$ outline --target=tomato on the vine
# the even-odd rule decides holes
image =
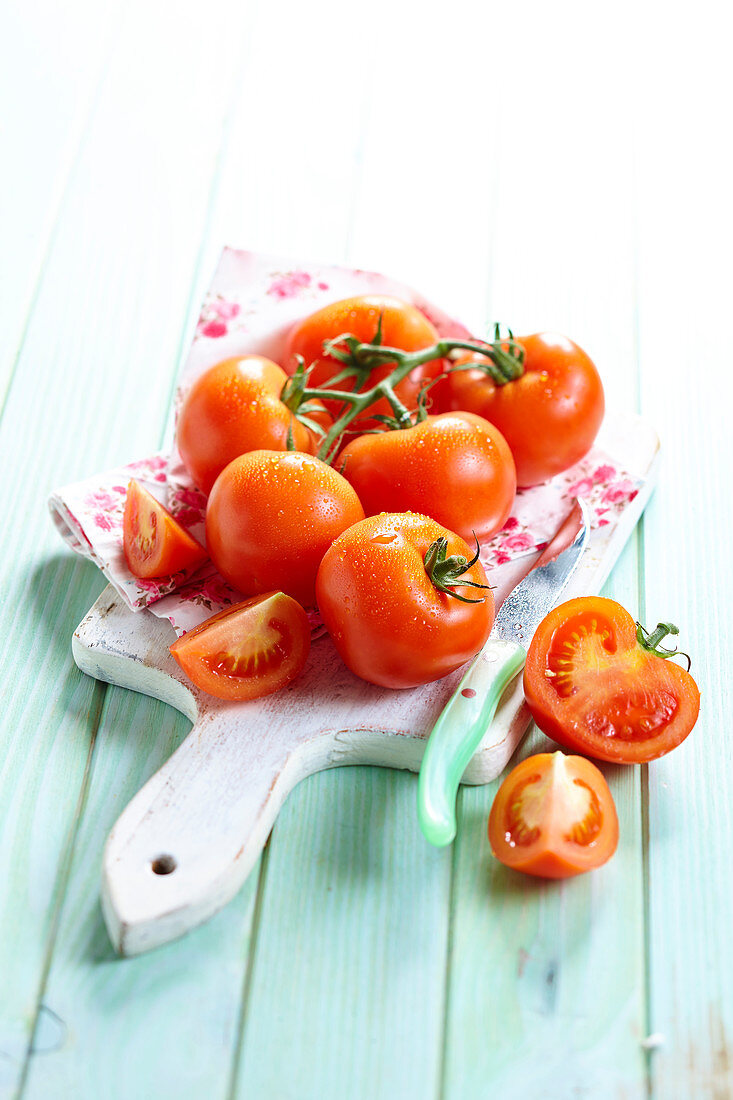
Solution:
[[[525,697],[535,722],[546,734],[565,748],[614,763],[638,763],[651,761],[671,751],[685,739],[698,719],[700,692],[690,673],[669,659],[676,651],[663,650],[660,643],[668,633],[677,633],[677,627],[663,623],[649,636],[622,606],[612,600],[600,597],[577,597],[558,606],[540,624],[530,644],[524,674]]]
[[[409,688],[443,677],[473,657],[488,638],[494,619],[494,603],[483,568],[464,540],[426,516],[410,513],[376,515],[352,526],[336,539],[324,556],[319,569],[316,586],[318,606],[326,626],[344,663],[362,679],[388,688]]]
[[[565,337],[547,333],[515,338],[525,351],[524,374],[500,386],[480,370],[470,368],[471,362],[481,362],[481,355],[467,355],[457,359],[453,370],[433,390],[436,409],[470,411],[487,419],[497,426],[506,439],[515,460],[518,486],[526,487],[545,481],[575,464],[590,450],[602,422],[605,405],[601,379],[593,362],[580,347]]]
[[[565,755],[559,752],[531,755],[514,768],[501,784],[491,808],[488,827],[490,844],[495,857],[510,868],[541,877],[564,878],[588,871],[605,863],[616,851],[619,833],[617,813],[606,779],[596,766],[582,757]]]
[[[307,616],[300,604],[282,592],[268,592],[237,604],[220,612],[181,636],[170,648],[170,652],[191,681],[203,691],[222,699],[244,701],[271,694],[290,683],[303,670],[310,648],[310,629]]]
[[[306,607],[315,604],[315,579],[322,557],[332,542],[344,530],[364,517],[364,511],[353,488],[339,473],[315,457],[296,452],[257,450],[242,455],[227,466],[218,477],[209,496],[206,517],[206,536],[211,558],[222,576],[246,596],[278,589],[292,596]]]
[[[314,454],[318,447],[319,435],[298,421],[279,397],[289,377],[280,366],[263,356],[246,355],[225,360],[210,368],[195,381],[184,397],[177,421],[177,444],[183,462],[195,483],[205,493],[209,493],[216,478],[228,463],[245,452],[261,449],[286,451],[290,435],[294,450]],[[323,427],[331,421],[323,408],[309,414]]]
[[[161,503],[138,482],[133,479],[128,485],[123,518],[123,546],[125,558],[131,572],[140,579],[148,579],[166,576],[185,570],[192,570],[208,559],[207,551],[181,526]]]
[[[297,356],[302,356],[306,367],[312,366],[309,383],[312,388],[328,386],[330,380],[342,370],[342,364],[336,359],[323,353],[323,343],[348,333],[365,343],[373,341],[381,320],[381,345],[408,351],[416,351],[432,346],[439,338],[437,330],[418,308],[400,299],[382,295],[367,295],[346,299],[329,304],[298,322],[289,333],[284,360],[285,367],[291,374],[297,368]],[[440,373],[444,362],[438,358],[416,368],[395,388],[397,396],[411,412],[416,409],[418,396],[425,382]],[[392,407],[382,397],[369,410],[368,415],[358,417],[350,426],[350,431],[356,433],[381,426],[375,415],[392,415]],[[390,374],[391,365],[387,364],[371,370],[366,389]],[[337,389],[354,390],[354,378],[347,378],[337,383]],[[339,402],[325,402],[329,411],[335,415],[340,408]]]
[[[515,497],[516,483],[514,464],[510,450],[499,430],[479,416],[468,413],[448,413],[429,417],[414,427],[361,436],[349,443],[340,454],[337,466],[355,489],[368,516],[383,512],[414,512],[426,514],[467,540],[488,538],[502,527],[509,515]]]

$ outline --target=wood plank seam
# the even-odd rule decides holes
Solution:
[[[250,930],[247,959],[245,961],[235,1045],[231,1055],[231,1064],[229,1082],[226,1096],[228,1100],[236,1100],[237,1082],[241,1068],[243,1049],[243,1043],[251,992],[254,967],[262,913],[267,867],[269,859],[270,841],[269,837],[260,856],[256,895]]]
[[[53,891],[52,912],[39,979],[37,997],[15,1100],[21,1100],[27,1080],[42,1007],[52,963],[78,835],[86,804],[92,774],[98,733],[108,701],[109,685],[98,682],[93,686],[92,703],[90,710],[90,721],[91,727],[88,751],[73,817],[57,868],[57,880]]]

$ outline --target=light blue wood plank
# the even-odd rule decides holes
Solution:
[[[641,781],[639,769],[604,768],[619,814],[622,841],[613,860],[600,870],[564,883],[547,883],[507,871],[492,857],[487,836],[488,815],[498,784],[462,791],[454,862],[450,951],[442,1095],[448,1099],[476,1095],[547,1098],[645,1096],[645,959]],[[586,348],[601,370],[609,408],[635,409],[637,386],[635,335],[633,200],[629,139],[622,114],[610,125],[588,128],[589,104],[607,122],[616,104],[604,95],[604,65],[584,74],[589,98],[577,101],[577,69],[558,68],[556,49],[546,50],[541,35],[529,44],[526,62],[549,93],[540,101],[528,90],[503,98],[500,129],[508,147],[524,150],[536,171],[516,172],[511,157],[502,161],[498,176],[492,295],[494,313],[519,333],[547,329],[564,332]],[[632,543],[615,570],[607,592],[634,610],[638,597],[637,547]],[[583,146],[583,154],[570,172],[549,170],[563,151]],[[510,767],[531,753],[557,748],[535,731]],[[615,195],[603,218],[595,217],[598,191]]]
[[[149,1100],[170,1096],[204,1100],[225,1095],[231,1071],[230,1054],[238,1029],[243,970],[257,880],[256,870],[234,903],[199,931],[150,955],[122,961],[114,955],[104,927],[98,899],[102,849],[110,828],[127,801],[176,748],[190,724],[165,705],[120,689],[110,689],[95,747],[89,790],[60,921],[60,928],[34,1039],[34,1049],[23,1094],[25,1098],[97,1097]]]
[[[251,983],[245,1005],[245,1028],[235,1095],[323,1100],[347,1096],[367,1100],[377,1097],[421,1098],[435,1094],[441,1040],[444,982],[444,963],[448,915],[445,903],[450,865],[450,853],[426,848],[416,822],[416,776],[382,769],[348,768],[320,774],[303,783],[286,804],[273,831],[258,925]]]
[[[729,731],[732,706],[729,615],[733,602],[730,502],[733,469],[725,399],[730,386],[730,354],[719,338],[728,316],[731,284],[727,258],[733,242],[733,227],[728,202],[733,174],[719,146],[715,111],[696,113],[676,91],[658,119],[646,112],[639,127],[639,171],[641,183],[640,344],[644,368],[642,397],[645,408],[657,408],[667,446],[663,477],[645,526],[646,621],[673,620],[680,628],[679,645],[692,655],[692,671],[702,691],[701,716],[690,738],[672,754],[648,766],[650,1021],[659,1043],[650,1058],[654,1096],[716,1098],[733,1094],[733,952],[729,933],[733,912],[730,878],[730,838],[733,825],[733,757]],[[729,100],[731,87],[729,69],[715,69],[720,47],[716,42],[712,56],[695,64],[691,76],[711,98],[710,104]],[[705,189],[700,191],[691,165],[671,174],[678,142],[694,141],[709,150]],[[694,216],[680,218],[678,209],[695,193]],[[683,42],[674,34],[670,58],[680,55]],[[700,28],[694,27],[684,51],[700,41]],[[675,265],[667,263],[670,244],[674,248]]]
[[[609,864],[594,873],[561,883],[545,883],[504,869],[491,855],[487,835],[488,815],[499,781],[484,788],[464,788],[460,794],[460,829],[455,858],[444,1076],[445,1098],[467,1096],[484,1087],[503,1097],[645,1097],[646,1091],[645,1057],[641,1044],[645,1034],[644,907],[640,769],[602,766],[618,811],[621,835],[619,849]],[[626,602],[636,579],[636,546],[630,545],[604,592]],[[535,730],[510,766],[534,752],[553,751],[557,747]]]
[[[76,0],[60,5],[44,0],[30,5],[11,0],[3,5],[0,41],[0,102],[3,106],[0,130],[0,238],[4,255],[0,268],[0,400],[8,384],[69,177],[83,137],[118,21],[118,4]]]
[[[79,674],[70,660],[68,639],[86,606],[104,587],[95,568],[64,556],[41,562],[26,562],[26,573],[5,588],[12,598],[12,614],[5,614],[2,664],[5,706],[0,773],[0,882],[0,927],[2,931],[2,985],[0,992],[0,1096],[12,1096],[21,1073],[46,959],[46,946],[62,889],[66,858],[78,818],[80,792],[105,689]],[[30,538],[41,535],[37,525]]]
[[[0,486],[4,514],[26,517],[7,528],[0,568],[4,597],[0,615],[4,634],[15,646],[6,650],[6,674],[16,691],[12,720],[5,728],[0,812],[13,844],[2,848],[3,881],[10,884],[3,897],[15,935],[0,943],[0,969],[4,975],[0,1048],[10,1053],[0,1064],[5,1088],[13,1089],[18,1080],[54,938],[56,907],[68,868],[64,855],[74,836],[102,689],[71,671],[70,633],[102,586],[100,578],[63,552],[46,512],[44,495],[53,487],[156,449],[167,407],[222,128],[238,62],[239,35],[249,11],[239,4],[229,22],[234,34],[221,44],[215,19],[202,30],[192,19],[194,4],[172,23],[161,10],[144,12],[145,34],[140,36],[142,5],[128,6],[84,149],[74,169],[0,427],[0,460],[15,474]],[[77,686],[59,693],[55,682],[64,674]],[[22,902],[30,888],[33,904],[24,917]],[[57,713],[71,697],[74,711]],[[28,653],[38,654],[40,665],[28,661]],[[44,616],[59,615],[51,626]]]

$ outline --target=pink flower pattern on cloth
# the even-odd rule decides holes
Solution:
[[[54,523],[69,547],[95,562],[132,611],[147,608],[170,621],[179,634],[243,597],[220,577],[210,561],[196,571],[145,582],[133,576],[126,565],[122,543],[122,525],[127,484],[134,477],[159,500],[198,541],[205,543],[204,523],[206,498],[192,483],[174,447],[169,454],[157,454],[56,490],[48,500]],[[471,335],[467,328],[424,299],[411,288],[379,274],[337,267],[293,264],[258,254],[225,249],[205,299],[176,397],[176,407],[180,407],[181,396],[196,377],[222,359],[242,354],[262,354],[279,361],[288,329],[297,320],[329,302],[358,294],[372,293],[391,294],[411,302],[426,314],[441,334],[465,338]],[[518,491],[512,513],[503,529],[482,548],[481,559],[489,571],[543,549],[569,512],[575,497],[582,496],[589,506],[594,527],[611,530],[642,484],[595,447],[580,463],[546,484]]]

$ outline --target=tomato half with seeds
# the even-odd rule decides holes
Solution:
[[[605,863],[616,851],[619,834],[618,818],[612,796],[605,778],[596,766],[582,757],[565,755],[559,752],[531,755],[514,768],[502,783],[492,805],[488,825],[490,845],[496,858],[509,867],[532,875],[549,878],[564,878],[588,871]]]
[[[289,334],[283,361],[286,369],[293,374],[297,365],[297,356],[302,356],[307,368],[312,365],[310,384],[313,389],[327,386],[331,378],[342,370],[342,364],[336,359],[323,353],[323,342],[349,333],[365,344],[373,341],[381,320],[381,344],[406,351],[417,351],[429,347],[439,339],[438,331],[419,309],[406,301],[386,295],[366,295],[346,299],[331,303],[297,323]],[[397,395],[410,411],[416,410],[418,396],[425,381],[436,376],[442,370],[443,360],[437,359],[416,368],[394,388]],[[350,432],[355,433],[382,427],[381,423],[373,418],[375,414],[390,416],[394,411],[383,397],[370,407],[369,414],[357,418],[350,426]],[[367,388],[387,376],[393,368],[393,363],[371,370]],[[339,389],[350,390],[354,389],[354,378],[347,378],[337,384]],[[341,406],[336,402],[326,402],[329,412],[336,415]]]
[[[137,578],[146,579],[168,576],[183,570],[191,571],[208,559],[207,552],[174,518],[163,505],[136,480],[131,480],[128,487],[123,518],[123,549],[129,569]]]
[[[209,369],[196,380],[185,395],[178,417],[176,435],[180,455],[195,484],[205,493],[209,493],[216,478],[228,463],[245,452],[261,449],[284,451],[288,449],[288,439],[291,434],[294,450],[315,455],[320,441],[318,434],[297,420],[279,397],[289,377],[279,365],[262,356],[248,355],[222,361]],[[323,407],[309,411],[309,416],[323,427],[331,422]]]
[[[549,613],[539,626],[529,646],[524,675],[525,696],[534,720],[544,733],[563,746],[601,760],[619,763],[649,762],[670,752],[688,736],[699,715],[700,691],[689,672],[669,659],[677,653],[660,646],[666,635],[678,633],[673,624],[662,624],[649,636],[620,604],[603,597],[581,597],[565,602]]]
[[[203,691],[221,699],[244,701],[274,693],[284,687],[299,675],[305,665],[310,647],[310,629],[306,613],[296,601],[282,592],[270,592],[246,600],[220,612],[180,637],[170,648],[170,652],[190,680]]]
[[[582,348],[564,336],[550,333],[539,333],[516,339],[525,350],[524,373],[516,379],[500,386],[479,369],[471,369],[471,362],[481,362],[481,355],[466,355],[455,363],[468,369],[453,371],[436,385],[433,394],[435,408],[439,410],[464,410],[478,414],[496,425],[506,439],[515,460],[518,486],[525,487],[543,482],[574,465],[590,450],[602,422],[605,406],[602,382],[595,365]]]

